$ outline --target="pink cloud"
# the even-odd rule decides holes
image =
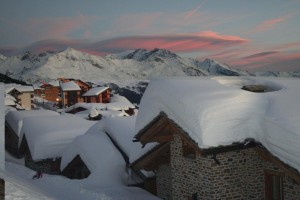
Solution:
[[[111,52],[122,51],[140,48],[148,49],[161,48],[167,49],[174,52],[186,52],[203,51],[220,50],[232,46],[242,45],[248,42],[248,40],[238,36],[228,35],[222,35],[218,33],[210,31],[196,33],[192,34],[170,35],[163,35],[159,36],[155,35],[151,36],[136,36],[117,38],[114,39],[101,41],[91,46],[91,48],[97,49],[100,51],[107,51]]]
[[[275,28],[275,26],[276,26],[281,23],[285,21],[293,15],[286,15],[288,16],[284,16],[269,20],[264,21],[259,24],[255,29],[255,31],[265,31]]]
[[[45,39],[54,38],[67,39],[68,35],[73,31],[75,30],[82,29],[84,30],[85,28],[93,18],[82,15],[77,15],[79,16],[71,17],[51,18],[47,18],[31,19],[26,25],[28,28],[28,30],[34,39]]]

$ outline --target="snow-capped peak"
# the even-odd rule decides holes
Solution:
[[[156,48],[150,51],[149,51],[145,49],[138,49],[124,57],[124,59],[132,59],[138,61],[149,61],[153,60],[157,61],[161,61],[161,59],[174,59],[179,57],[175,54],[165,49],[160,49]]]
[[[230,68],[228,65],[224,64],[222,64],[214,60],[210,59],[207,58],[201,63],[199,67],[204,70],[208,72],[212,75],[219,75],[236,76],[240,76],[242,75],[247,76],[251,75],[247,72]]]

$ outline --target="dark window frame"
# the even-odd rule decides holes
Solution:
[[[284,173],[276,171],[268,170],[264,170],[265,188],[265,199],[268,200],[284,200],[284,192],[283,181]],[[274,187],[277,187],[275,191],[274,188]]]

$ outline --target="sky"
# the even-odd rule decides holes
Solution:
[[[156,48],[161,48],[169,50],[181,56],[201,60],[208,58],[227,64],[232,67],[252,71],[291,71],[300,70],[300,0],[228,0],[224,1],[220,0],[115,0],[110,1],[104,0],[85,1],[81,0],[28,0],[24,1],[14,0],[2,0],[0,8],[0,53],[6,56],[17,55],[29,51],[38,53],[49,50],[56,51],[61,51],[68,47],[89,53],[103,56],[108,54],[143,48],[149,50]]]

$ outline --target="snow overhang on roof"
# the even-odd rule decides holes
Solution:
[[[93,88],[92,88],[82,95],[83,96],[96,96],[109,89],[109,87],[95,87]]]
[[[62,92],[63,91],[80,91],[81,89],[78,85],[78,84],[73,81],[68,81],[70,82],[61,83]]]
[[[34,92],[34,90],[33,86],[17,86],[17,89],[22,92]]]
[[[189,77],[187,78],[172,78],[161,80],[154,80],[150,82],[141,101],[136,124],[136,132],[140,133],[160,112],[163,112],[191,138],[200,149],[206,149],[223,146],[227,146],[236,143],[243,143],[246,139],[250,138],[260,143],[270,152],[284,162],[300,171],[300,155],[298,149],[300,149],[300,107],[299,103],[300,95],[300,79],[284,78],[248,77],[202,77],[193,78]],[[274,91],[265,93],[254,93],[240,89],[246,85],[265,85],[275,90]]]

